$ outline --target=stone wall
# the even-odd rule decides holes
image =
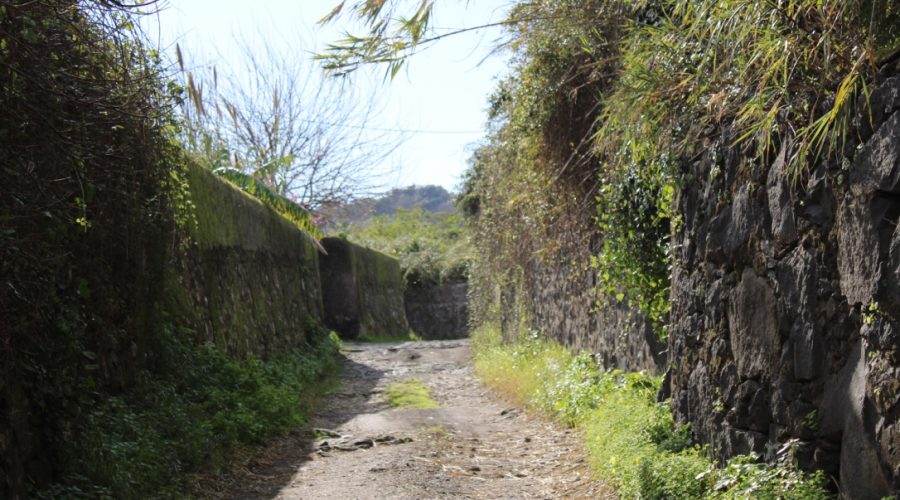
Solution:
[[[345,339],[354,339],[360,336],[394,337],[408,335],[409,327],[404,310],[403,281],[398,261],[379,252],[358,246],[341,238],[326,238],[321,241],[327,254],[320,257],[320,269],[324,302],[324,323],[336,331]]]
[[[592,352],[604,366],[631,371],[643,370],[657,374],[665,370],[665,346],[652,330],[648,319],[626,303],[603,295],[597,290],[596,271],[587,264],[599,250],[601,244],[591,210],[581,207],[568,207],[546,238],[551,243],[521,271],[522,276],[507,276],[505,281],[496,283],[501,327],[505,341],[513,340],[524,329],[534,329],[572,349]]]
[[[696,439],[708,444],[719,459],[753,451],[772,458],[780,443],[798,439],[797,456],[802,467],[822,469],[840,478],[843,491],[851,498],[879,498],[900,487],[900,294],[900,118],[900,76],[885,80],[871,95],[872,113],[856,117],[854,135],[840,162],[824,162],[795,179],[787,170],[786,147],[767,167],[728,146],[734,138],[724,133],[702,158],[687,166],[689,181],[680,193],[678,209],[684,221],[675,232],[670,343],[671,393],[676,420],[690,423]]]
[[[79,283],[117,283],[94,289],[95,300],[81,305],[93,325],[86,323],[79,339],[78,323],[53,332],[50,355],[32,356],[27,365],[38,377],[21,370],[0,380],[0,492],[1,498],[23,498],[30,480],[39,488],[56,479],[65,462],[64,445],[97,402],[110,395],[128,394],[138,376],[167,376],[154,371],[163,355],[167,332],[191,337],[194,342],[213,342],[238,359],[251,352],[264,358],[279,351],[304,347],[308,322],[321,322],[322,308],[317,250],[311,239],[278,214],[203,168],[190,164],[186,168],[194,222],[177,229],[170,222],[159,222],[149,237],[144,235],[146,220],[135,216],[136,208],[120,217],[131,224],[109,227],[117,220],[106,214],[95,223],[104,230],[90,232],[90,250],[83,250],[80,265],[64,269],[68,279]],[[25,322],[8,326],[20,336],[29,331]],[[128,187],[159,193],[159,183]],[[69,248],[84,244],[80,238],[74,238]],[[32,354],[21,351],[14,353],[24,359]],[[70,349],[72,356],[55,354]]]
[[[418,286],[408,285],[404,295],[406,316],[413,331],[421,338],[427,340],[435,340],[464,338],[468,336],[468,299],[467,294],[468,282],[452,282],[440,285]]]
[[[270,208],[203,168],[192,166],[187,173],[196,220],[179,237],[180,243],[167,270],[167,289],[165,306],[178,321],[196,330],[199,341],[212,341],[237,357],[252,353],[265,357],[274,352],[304,344],[305,325],[322,319],[322,300],[318,266],[319,253],[312,239]]]
[[[533,305],[534,324],[553,338],[572,349],[592,352],[603,366],[630,371],[646,371],[655,375],[665,370],[665,345],[659,339],[645,316],[624,302],[603,295],[596,290],[596,272],[592,269],[582,267],[584,262],[589,262],[590,248],[586,245],[574,251],[584,255],[584,260],[577,259],[575,264],[566,259],[553,263],[536,263],[530,271],[535,286],[530,290],[530,301]]]

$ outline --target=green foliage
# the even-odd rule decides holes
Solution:
[[[897,9],[866,0],[795,0],[781,4],[743,0],[672,0],[664,2],[636,2],[643,12],[654,11],[653,22],[637,22],[623,41],[622,71],[617,84],[606,101],[598,143],[609,152],[618,152],[626,163],[632,139],[656,152],[691,155],[700,150],[703,131],[711,125],[728,124],[735,128],[736,142],[751,142],[761,162],[771,157],[773,148],[792,135],[797,139],[789,158],[798,173],[825,151],[839,151],[847,134],[849,122],[859,94],[877,69],[876,51],[880,43],[897,37]],[[894,20],[894,27],[874,20],[881,17]]]
[[[466,229],[459,216],[454,213],[444,212],[433,213],[418,209],[406,210],[400,209],[393,215],[379,216],[364,222],[352,223],[347,229],[349,239],[356,243],[382,252],[398,259],[406,283],[410,285],[436,284],[467,279],[471,251]]]
[[[821,471],[808,475],[797,471],[790,463],[790,446],[795,443],[788,443],[779,453],[779,458],[776,464],[758,463],[758,457],[752,455],[736,457],[729,461],[723,470],[716,471],[716,482],[713,488],[714,492],[709,497],[714,499],[747,498],[770,498],[804,500],[809,500],[825,498],[823,488],[827,480]]]
[[[346,8],[352,15],[365,23],[368,32],[362,36],[345,33],[342,39],[327,46],[324,53],[316,55],[316,59],[321,61],[326,70],[338,76],[346,75],[366,64],[383,64],[387,66],[386,77],[394,78],[401,68],[406,58],[420,43],[428,43],[433,40],[424,38],[428,32],[434,1],[424,0],[414,3],[415,10],[406,17],[395,14],[396,1],[369,1],[354,1],[348,6],[346,1],[342,1],[326,16],[319,23],[326,24],[338,18]]]
[[[666,167],[662,159],[632,165],[622,171],[615,172],[616,178],[602,185],[599,191],[597,225],[603,235],[603,242],[600,252],[591,262],[598,277],[598,285],[606,299],[627,300],[650,318],[655,331],[664,339],[669,308],[670,268],[669,242],[670,232],[670,208],[673,202],[674,186],[665,180]]]
[[[162,272],[174,225],[185,222],[187,208],[183,158],[177,143],[177,122],[171,110],[179,92],[165,81],[159,58],[145,47],[130,10],[105,1],[48,0],[35,2],[0,2],[0,184],[0,305],[0,375],[4,388],[1,405],[13,419],[0,419],[0,496],[16,496],[35,471],[60,471],[63,459],[61,451],[71,440],[71,428],[86,420],[99,394],[113,393],[153,361],[145,349],[152,345],[159,320],[156,307],[161,292]]]
[[[241,361],[233,360],[212,344],[195,346],[186,337],[190,331],[168,332],[162,348],[165,353],[160,372],[143,372],[138,383],[124,394],[98,402],[74,431],[72,443],[67,446],[66,475],[63,480],[38,494],[49,498],[84,495],[123,498],[173,497],[183,493],[186,487],[186,473],[198,471],[202,467],[215,469],[226,464],[230,453],[239,447],[262,444],[265,440],[306,423],[310,410],[310,400],[322,389],[322,378],[335,369],[339,340],[318,330],[310,333],[315,343],[264,361],[252,355]]]
[[[285,197],[278,194],[273,191],[255,177],[244,173],[236,169],[228,167],[214,168],[213,172],[226,179],[276,211],[290,221],[300,229],[308,234],[316,241],[324,236],[314,223],[312,214],[309,210]]]
[[[510,397],[584,432],[591,465],[599,478],[615,485],[622,498],[680,499],[723,498],[792,498],[821,499],[834,497],[826,489],[824,476],[820,473],[809,475],[797,470],[790,459],[790,443],[783,448],[778,462],[773,464],[758,463],[758,456],[738,456],[729,461],[724,468],[718,468],[703,449],[692,445],[688,426],[675,426],[668,404],[654,402],[661,379],[641,373],[624,373],[617,370],[601,370],[588,353],[573,355],[558,345],[535,333],[527,335],[517,344],[502,344],[497,327],[487,323],[472,334],[476,373],[491,387]]]

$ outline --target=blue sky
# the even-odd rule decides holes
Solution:
[[[496,27],[446,38],[411,59],[407,69],[390,82],[383,83],[383,68],[355,77],[352,83],[368,98],[381,100],[383,112],[370,123],[371,127],[412,131],[405,134],[407,139],[386,163],[372,166],[374,172],[392,171],[382,182],[390,187],[417,184],[437,184],[453,191],[465,169],[471,146],[483,136],[487,99],[499,77],[506,73],[507,61],[503,55],[488,55],[502,32]],[[268,36],[278,44],[290,39],[298,57],[311,58],[311,54],[339,36],[349,26],[318,27],[315,22],[329,12],[339,0],[166,0],[159,14],[145,18],[143,28],[164,54],[173,57],[175,42],[191,55],[191,65],[213,64],[220,68],[231,64],[240,50],[235,39],[254,42]],[[508,5],[508,0],[437,0],[434,25],[438,32],[495,22],[503,19]],[[297,40],[303,40],[303,47],[296,47]]]

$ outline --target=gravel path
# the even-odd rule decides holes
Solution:
[[[314,422],[315,435],[297,434],[280,440],[251,461],[238,480],[210,495],[222,498],[347,499],[398,498],[616,498],[610,489],[591,479],[577,434],[505,405],[481,386],[472,373],[468,340],[388,344],[345,344],[340,388],[330,397]],[[415,378],[423,381],[441,408],[427,410],[390,408],[384,393],[391,383]]]

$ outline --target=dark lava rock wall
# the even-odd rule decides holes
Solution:
[[[599,251],[601,242],[597,237],[592,204],[590,210],[570,206],[546,236],[547,243],[522,272],[522,276],[498,280],[496,294],[504,340],[511,341],[530,328],[574,350],[592,352],[603,366],[630,371],[645,371],[656,374],[665,371],[665,346],[654,333],[647,318],[626,303],[603,295],[597,288],[596,271],[587,264]]]
[[[795,179],[787,170],[786,147],[767,167],[726,145],[733,143],[727,134],[712,142],[705,156],[687,166],[688,179],[678,201],[682,219],[675,232],[671,325],[669,345],[673,410],[678,421],[690,423],[696,438],[708,444],[719,459],[753,451],[772,458],[780,444],[795,438],[800,466],[823,469],[841,479],[841,488],[850,498],[878,498],[900,488],[900,229],[900,77],[885,79],[871,94],[872,111],[855,118],[854,142],[845,148],[842,160],[822,163]]]
[[[377,251],[361,247],[341,238],[325,238],[321,242],[327,253],[319,258],[323,298],[325,323],[346,339],[354,339],[363,335],[389,337],[406,335],[409,330],[404,308],[404,285],[398,261]]]
[[[422,339],[429,340],[455,339],[468,337],[468,282],[452,282],[439,285],[427,285],[423,286],[409,285],[405,291],[405,304],[406,316],[413,331]]]

